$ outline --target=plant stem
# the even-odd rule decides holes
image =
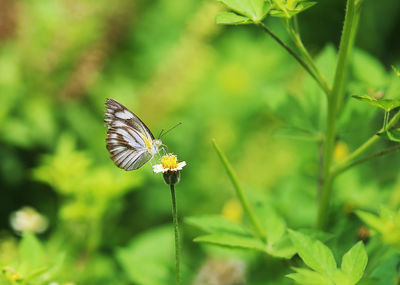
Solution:
[[[326,79],[319,69],[316,65],[313,59],[305,47],[301,39],[301,37],[298,31],[298,27],[297,20],[296,16],[294,16],[294,23],[295,27],[293,29],[293,27],[289,21],[289,20],[286,21],[286,25],[290,35],[297,46],[299,50],[303,55],[312,69],[315,74],[316,77],[319,78],[320,84],[320,86],[328,97],[332,89],[331,88]]]
[[[180,260],[179,231],[178,217],[177,210],[176,200],[175,189],[173,184],[170,184],[171,195],[172,199],[172,213],[174,226],[175,242],[175,252],[176,272],[176,284],[179,285],[180,283]]]
[[[355,160],[378,141],[380,137],[378,134],[375,134],[354,151],[343,161],[339,164],[335,166],[332,170],[333,175],[337,175],[341,173],[355,165],[359,164],[360,163],[354,164],[353,164]],[[400,111],[398,111],[386,125],[386,128],[382,127],[378,132],[379,133],[385,132],[395,125],[396,123],[400,118]],[[364,160],[359,163],[366,161],[367,160]]]
[[[323,185],[319,202],[317,221],[317,228],[322,229],[325,227],[327,215],[329,211],[333,180],[331,173],[331,167],[334,148],[334,144],[336,136],[336,123],[339,106],[340,106],[344,96],[344,88],[346,79],[349,56],[353,46],[359,18],[359,9],[355,9],[355,0],[348,0],[347,2],[344,26],[339,48],[338,60],[336,68],[334,81],[331,94],[328,97],[328,106],[327,125],[325,138],[324,155],[324,164]]]
[[[357,165],[365,162],[374,158],[376,158],[400,149],[400,145],[396,145],[396,146],[389,148],[383,150],[355,161],[345,166],[334,172],[333,171],[333,176],[336,176],[345,171]]]
[[[299,62],[299,63],[312,77],[318,84],[327,95],[330,93],[330,90],[323,81],[325,81],[323,79],[319,77],[315,74],[314,73],[306,62],[300,57],[287,45],[276,35],[270,30],[262,23],[261,22],[257,24],[260,28],[261,28],[267,33],[276,41]]]
[[[223,164],[228,175],[236,191],[236,193],[240,201],[242,206],[249,218],[257,235],[261,240],[265,241],[265,234],[258,219],[250,205],[244,193],[242,188],[239,183],[237,176],[233,169],[231,165],[216,143],[216,141],[212,138],[212,143],[220,159]]]
[[[383,129],[387,129],[387,127],[386,127],[388,122],[389,116],[389,112],[385,110],[384,116]]]

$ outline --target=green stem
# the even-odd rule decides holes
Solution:
[[[330,89],[325,85],[322,79],[315,74],[314,73],[306,62],[300,57],[287,45],[276,35],[264,25],[264,24],[260,22],[260,23],[256,24],[261,28],[267,33],[285,49],[291,55],[295,58],[298,62],[312,77],[318,84],[326,94],[330,94]]]
[[[336,122],[339,108],[344,96],[344,88],[346,80],[349,56],[353,46],[359,18],[359,9],[355,9],[355,0],[348,0],[347,2],[345,18],[343,31],[339,48],[338,60],[336,68],[334,81],[331,94],[328,97],[328,106],[327,125],[325,138],[324,155],[324,162],[323,183],[318,209],[317,224],[317,228],[322,229],[325,227],[327,215],[329,211],[333,180],[331,173],[331,167],[334,148],[334,144],[336,136]]]
[[[294,18],[294,23],[295,27],[293,27],[293,26],[289,20],[286,21],[286,25],[290,35],[297,46],[299,50],[305,58],[316,76],[320,82],[319,84],[327,96],[329,96],[331,89],[326,79],[319,69],[316,65],[313,59],[306,48],[305,47],[301,39],[301,37],[298,31],[297,17]]]
[[[389,148],[383,150],[373,154],[360,159],[350,163],[338,170],[333,173],[333,176],[336,176],[345,171],[355,166],[370,160],[384,155],[395,151],[399,149],[400,149],[400,145],[396,145],[396,146]]]
[[[244,194],[243,190],[239,183],[237,176],[229,162],[226,157],[220,149],[216,143],[217,142],[212,138],[212,143],[220,159],[223,164],[228,175],[236,191],[238,197],[244,210],[248,216],[252,224],[257,235],[261,240],[265,241],[265,234],[261,226],[261,224],[257,218],[246,197]]]
[[[364,152],[370,148],[378,141],[380,137],[378,134],[385,132],[395,125],[400,118],[400,111],[398,111],[392,118],[389,122],[386,123],[386,127],[385,128],[383,127],[379,130],[377,135],[376,134],[371,137],[359,147],[354,151],[343,161],[339,164],[335,166],[332,170],[333,175],[337,175],[341,173],[355,165],[359,164],[360,163],[354,164],[353,164],[356,159],[361,156]],[[360,161],[363,162],[365,161]]]
[[[389,116],[389,112],[385,110],[384,116],[383,129],[387,129],[386,127],[388,123]]]
[[[176,202],[175,189],[173,184],[170,184],[171,195],[172,199],[172,213],[174,226],[175,242],[175,252],[176,272],[176,284],[179,285],[180,283],[180,256],[179,235],[179,227],[178,220],[177,207]]]

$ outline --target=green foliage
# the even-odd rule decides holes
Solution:
[[[361,210],[356,212],[360,219],[373,229],[379,234],[382,239],[384,243],[388,244],[400,249],[400,225],[399,220],[400,214],[400,210],[396,211],[382,205],[379,215],[374,214],[367,212]]]
[[[173,245],[173,232],[171,226],[154,229],[140,235],[131,240],[128,246],[117,250],[116,257],[122,266],[130,281],[138,284],[149,285],[161,285],[173,283],[173,256],[174,252]]]
[[[186,218],[186,223],[198,227],[209,234],[201,236],[195,238],[194,241],[197,242],[207,243],[224,247],[242,249],[248,249],[262,252],[275,257],[288,259],[294,255],[295,251],[293,246],[289,239],[285,221],[272,210],[268,208],[268,210],[264,210],[262,216],[262,224],[266,234],[266,242],[261,241],[258,237],[243,225],[230,221],[220,216],[203,216]]]
[[[389,112],[394,109],[400,106],[400,99],[395,100],[393,99],[379,99],[379,100],[368,95],[353,95],[352,97],[358,100],[377,107],[381,108],[387,112]]]
[[[341,268],[346,275],[350,278],[350,284],[356,284],[362,277],[367,264],[368,260],[367,254],[365,250],[363,242],[359,242],[354,246],[344,255],[342,259]]]
[[[228,12],[224,12],[217,15],[216,20],[216,24],[235,25],[248,24],[252,23],[257,24],[261,22],[268,14],[275,17],[285,18],[289,19],[315,5],[317,3],[307,0],[275,0],[271,1],[259,0],[218,0],[236,13]]]
[[[398,210],[400,203],[398,170],[399,154],[392,152],[340,174],[333,184],[328,223],[329,234],[314,230],[302,231],[314,227],[320,190],[324,143],[326,139],[328,98],[318,82],[279,44],[261,29],[264,25],[307,65],[315,77],[325,79],[330,90],[337,72],[339,24],[343,22],[344,2],[335,1],[270,0],[174,1],[119,1],[113,5],[106,1],[75,0],[63,1],[2,1],[0,11],[0,145],[0,271],[0,284],[48,285],[149,284],[174,284],[173,226],[159,226],[171,220],[170,197],[161,177],[151,174],[151,164],[158,163],[158,157],[137,171],[126,172],[115,167],[105,147],[104,98],[115,98],[140,116],[155,134],[181,121],[181,126],[162,138],[169,150],[187,162],[177,192],[179,218],[190,216],[182,227],[183,284],[194,284],[205,270],[209,280],[222,280],[229,284],[224,276],[236,274],[248,284],[294,284],[292,279],[301,284],[333,284],[396,285],[399,281]],[[382,126],[382,109],[390,112],[385,121],[388,125],[397,114],[400,83],[398,71],[388,72],[389,66],[399,66],[399,56],[395,44],[387,44],[396,33],[399,4],[370,1],[354,0],[355,7],[361,14],[356,45],[347,62],[349,69],[343,87],[345,95],[337,113],[332,169],[356,155],[355,161],[397,146],[400,135],[397,120],[385,132],[375,135]],[[14,229],[8,218],[17,210],[26,206],[35,208],[49,222],[46,231],[36,236]],[[248,212],[233,194],[233,188],[210,144],[211,137],[219,142],[261,229],[259,234]],[[359,235],[360,220],[355,218],[354,211],[373,230],[364,236],[369,261],[365,271],[366,257],[362,243],[354,245]],[[351,94],[368,94],[367,103],[379,108],[370,108],[350,98]],[[223,25],[256,24],[252,27],[224,28],[213,21],[217,13],[216,22]],[[380,204],[385,208],[379,215],[371,214]],[[307,267],[299,268],[297,251]],[[224,266],[237,259],[240,268]],[[359,151],[371,137],[374,143]],[[221,12],[221,1],[229,10]],[[288,228],[297,230],[289,235]]]
[[[0,279],[3,278],[3,282],[11,282],[6,284],[46,284],[54,278],[59,273],[60,267],[63,263],[65,258],[65,254],[61,252],[54,256],[48,254],[41,243],[34,234],[25,233],[18,245],[17,260],[13,263],[3,265],[2,271],[3,275]]]
[[[394,285],[398,284],[399,278],[398,265],[400,261],[400,256],[396,255],[395,255],[386,259],[380,264],[377,267],[371,274],[371,278],[377,281],[373,284],[384,285]]]
[[[265,17],[268,12],[269,8],[269,3],[264,0],[218,0],[222,3],[235,12],[248,18],[248,21],[252,21],[255,23],[259,23]],[[226,19],[222,24],[226,21],[231,25],[232,21],[237,22],[237,16],[235,20],[231,14],[229,19],[226,18],[226,14],[223,14],[222,18]],[[247,23],[243,18],[241,23]],[[219,15],[217,19],[221,20],[221,16]]]
[[[352,71],[355,77],[366,84],[368,84],[369,88],[384,88],[388,83],[388,76],[384,66],[383,66],[381,62],[372,56],[365,52],[357,49],[354,53],[354,56],[352,60]]]
[[[388,130],[386,133],[389,139],[390,140],[394,142],[400,142],[400,129],[396,129],[392,130]]]
[[[193,241],[213,244],[227,247],[236,248],[251,249],[261,251],[265,251],[265,245],[261,241],[256,238],[243,226],[225,219],[219,216],[204,216],[200,217],[191,217],[186,219],[187,223],[198,227],[209,233],[208,235],[197,237]]]
[[[47,183],[62,194],[74,198],[61,210],[62,218],[75,220],[86,219],[92,219],[101,217],[106,208],[108,203],[124,194],[140,183],[140,178],[136,176],[127,176],[115,171],[111,171],[107,168],[99,166],[94,167],[90,158],[84,153],[76,150],[75,142],[70,136],[66,135],[61,137],[58,143],[54,154],[44,156],[42,164],[34,170],[33,174],[36,179]]]
[[[280,17],[289,19],[298,14],[317,4],[317,2],[315,2],[307,0],[272,0],[272,5],[270,13],[271,16]]]
[[[223,12],[225,13],[221,13],[216,16],[216,23],[219,24],[232,25],[249,24],[251,23],[250,19],[246,17],[238,15],[234,13],[230,12]]]
[[[399,77],[400,79],[400,71],[399,73],[398,68],[397,70],[395,66],[392,66],[392,68],[397,77]]]
[[[294,280],[299,284],[313,284],[350,285],[357,284],[362,277],[367,264],[368,258],[363,243],[359,242],[343,255],[340,269],[338,269],[331,250],[324,244],[317,240],[312,240],[307,236],[298,232],[290,231],[290,236],[299,255],[306,265],[313,270],[298,268],[294,268],[295,272],[286,276]]]

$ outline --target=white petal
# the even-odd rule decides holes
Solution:
[[[179,165],[173,170],[182,170],[183,167],[186,166],[186,162],[184,161],[181,162],[177,164]]]
[[[156,173],[162,173],[164,172],[164,168],[163,168],[162,164],[156,164],[158,165],[154,165],[153,168],[153,172]]]

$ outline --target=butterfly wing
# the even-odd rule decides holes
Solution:
[[[118,102],[112,99],[106,99],[106,111],[105,115],[106,117],[104,121],[110,127],[118,127],[123,126],[132,127],[140,133],[146,136],[147,139],[151,142],[155,139],[152,133],[144,123],[134,114],[124,106]]]
[[[107,141],[107,148],[111,155],[111,158],[118,167],[127,170],[132,170],[137,169],[151,159],[152,155],[149,151],[147,143],[154,141],[154,137],[150,131],[139,118],[118,102],[112,99],[107,99],[106,104],[107,111],[105,112],[106,118],[104,120],[108,127],[106,143]]]
[[[127,170],[132,170],[137,169],[149,160],[150,160],[151,156],[142,137],[135,129],[127,127],[121,127],[117,128],[111,127],[107,132],[107,148],[111,155],[111,158],[118,167]]]

